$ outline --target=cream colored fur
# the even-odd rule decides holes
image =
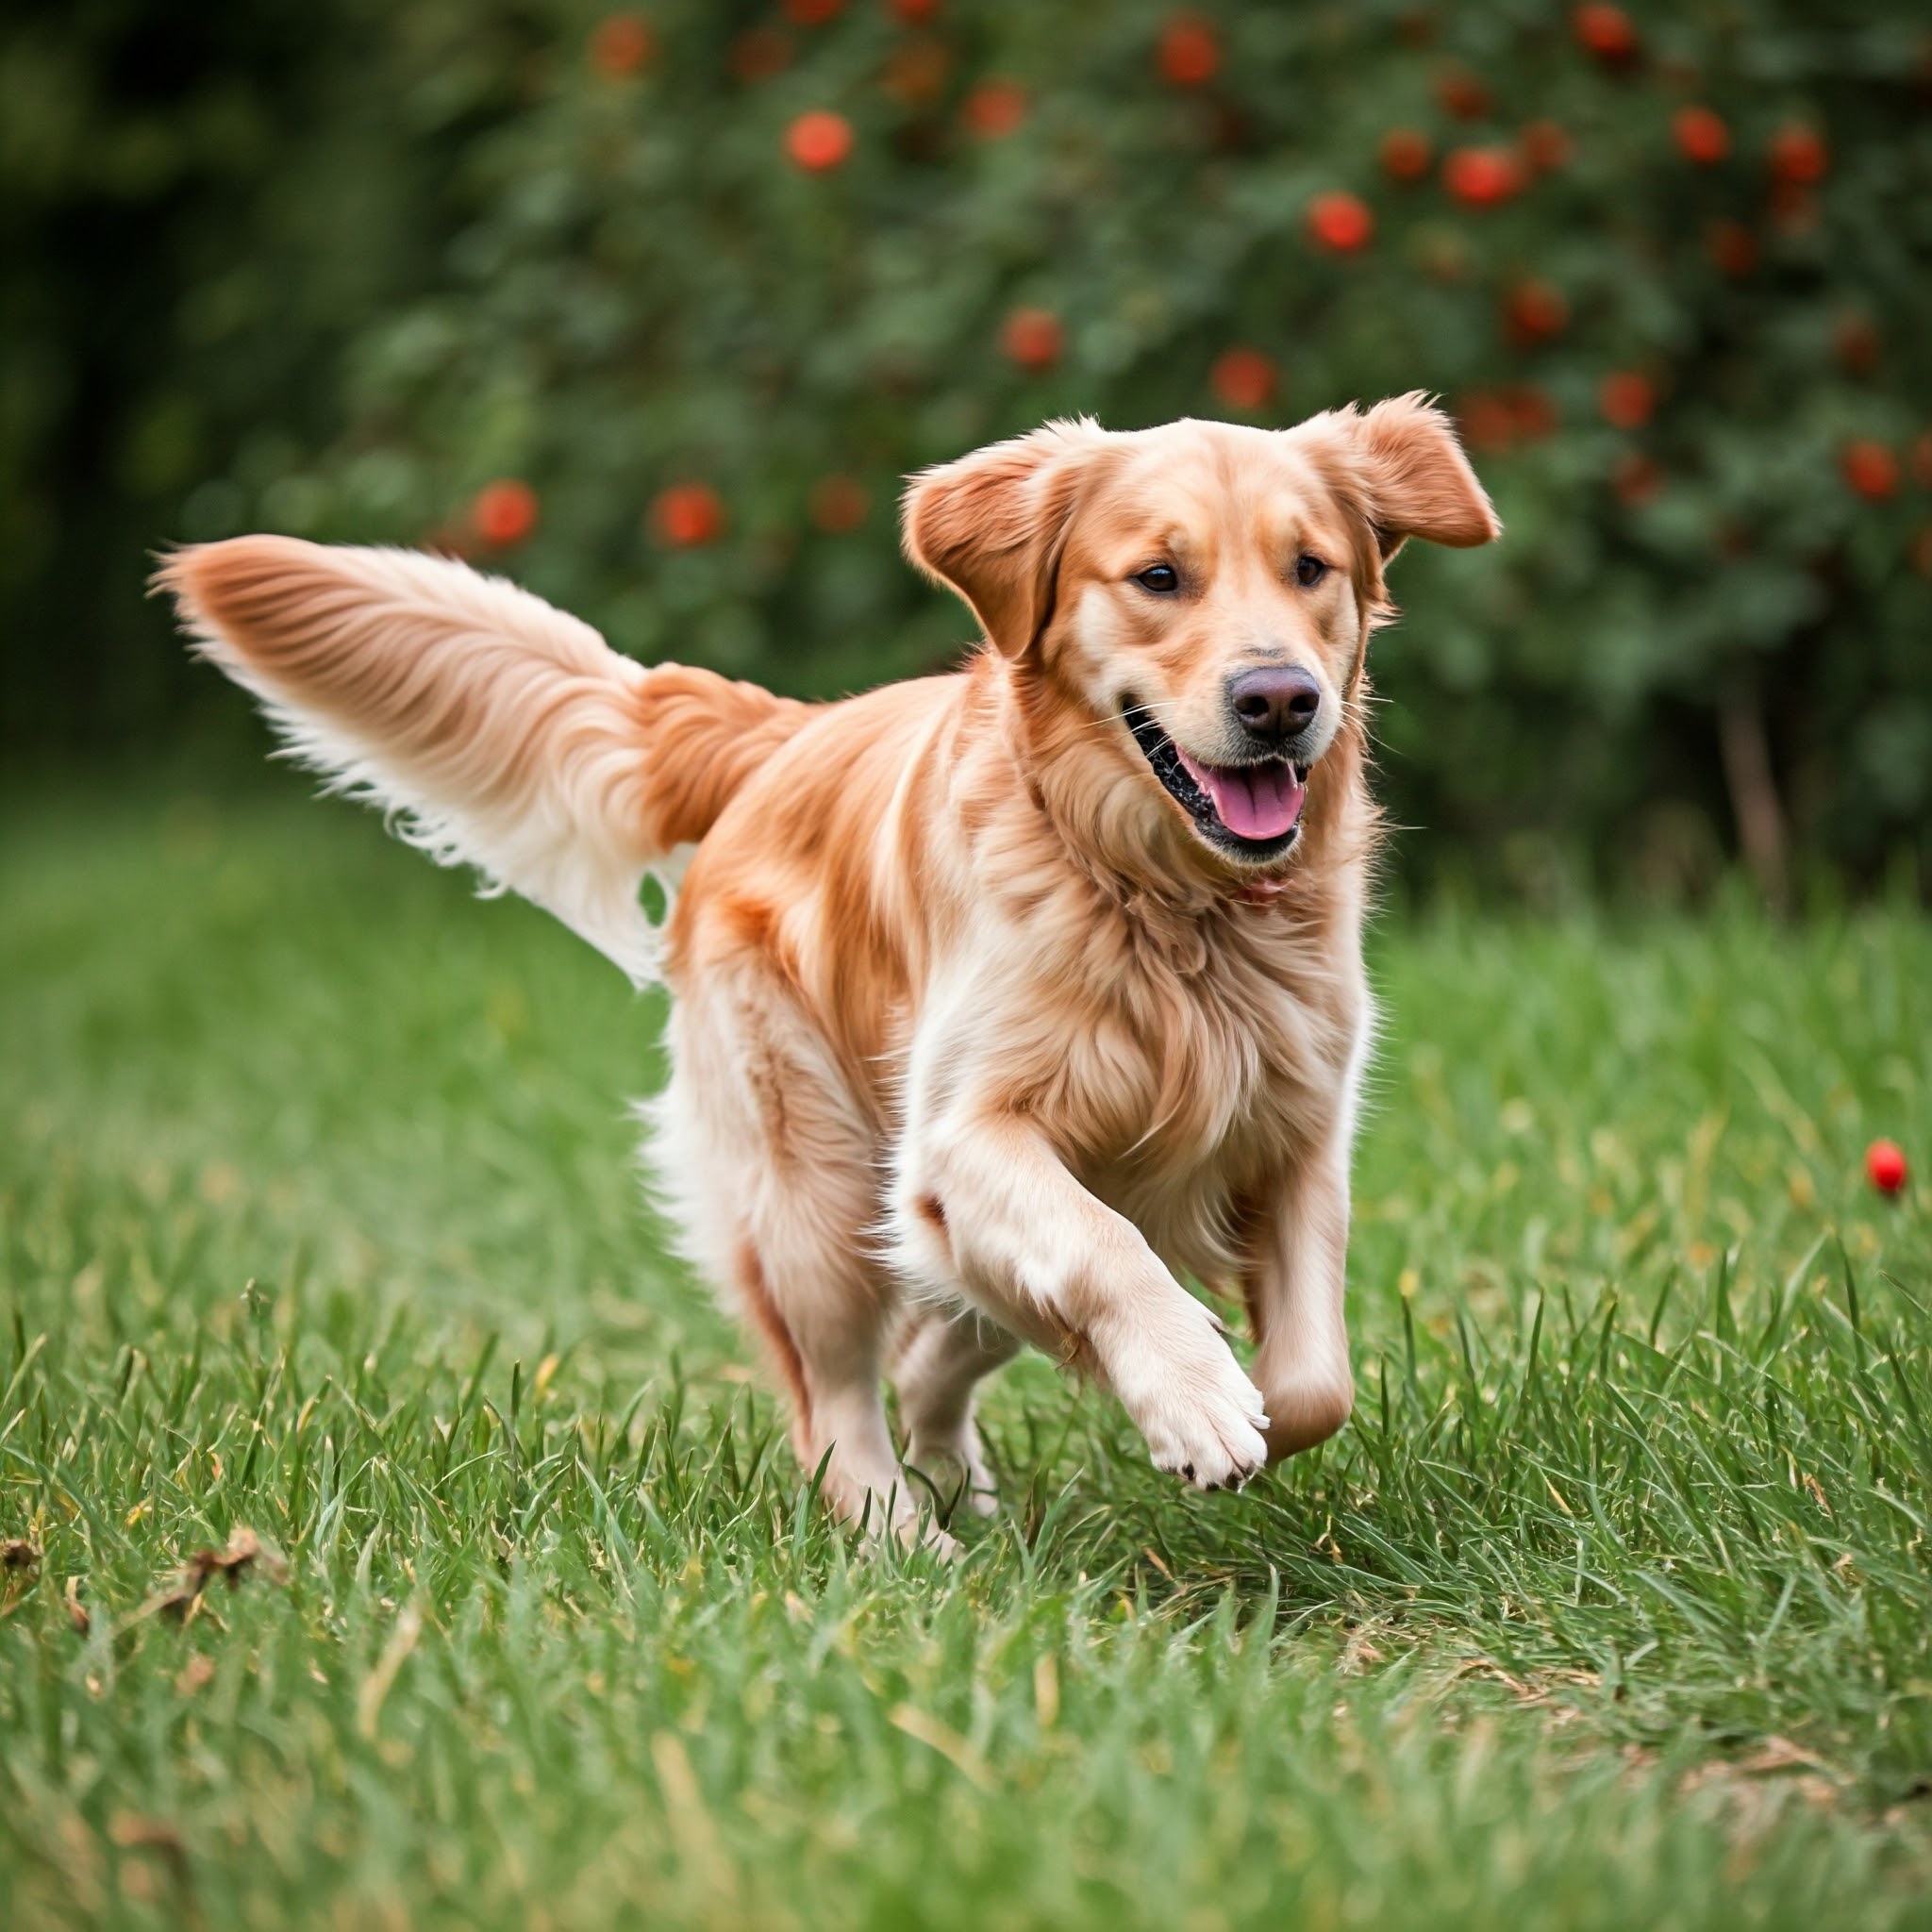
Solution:
[[[670,1083],[649,1110],[657,1180],[690,1259],[742,1315],[788,1392],[798,1452],[841,1514],[948,1543],[934,1516],[992,1507],[992,1474],[973,1417],[975,1384],[1026,1341],[1110,1387],[1163,1467],[1204,1488],[1233,1485],[1342,1426],[1353,1396],[1343,1309],[1350,1149],[1374,1022],[1359,950],[1377,823],[1365,783],[1366,647],[1387,606],[1382,568],[1407,536],[1466,545],[1497,534],[1492,513],[1442,418],[1413,396],[1273,433],[1191,422],[1125,436],[1060,425],[917,477],[906,503],[908,554],[972,603],[990,640],[966,669],[814,709],[677,666],[635,667],[569,617],[448,561],[258,538],[181,553],[162,572],[204,651],[261,697],[300,758],[405,817],[408,837],[547,906],[640,980],[660,971],[673,991]],[[1294,741],[1300,818],[1274,844],[1231,839],[1158,775],[1161,742],[1224,777],[1264,757],[1233,709],[1235,678],[1288,668],[1320,699],[1316,721]],[[635,902],[640,880],[679,848],[691,858],[660,952]],[[1187,1275],[1245,1306],[1256,1352],[1245,1369]],[[880,1401],[882,1374],[898,1386],[905,1459]]]

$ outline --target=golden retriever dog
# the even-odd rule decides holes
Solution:
[[[687,1256],[756,1332],[790,1395],[797,1453],[842,1516],[950,1547],[928,1503],[994,1504],[974,1413],[976,1383],[1028,1341],[1111,1389],[1164,1469],[1205,1490],[1234,1485],[1341,1427],[1354,1396],[1343,1309],[1351,1141],[1373,1024],[1360,942],[1378,822],[1365,781],[1366,650],[1388,605],[1383,569],[1407,538],[1474,546],[1500,527],[1443,415],[1415,395],[1274,431],[1191,420],[1129,434],[1059,422],[913,477],[903,507],[909,559],[969,604],[986,639],[963,669],[814,706],[673,663],[646,669],[524,591],[434,556],[252,536],[179,551],[159,572],[203,652],[260,699],[295,756],[395,815],[407,838],[542,906],[641,982],[669,983],[672,1074],[653,1111],[651,1163]],[[1256,1348],[1248,1371],[1184,1276],[1244,1303]],[[650,872],[677,888],[661,930],[640,908]],[[881,1396],[885,1376],[897,1389],[903,1458]]]

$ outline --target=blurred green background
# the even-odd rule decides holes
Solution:
[[[1062,7],[942,0],[652,0],[633,13],[558,0],[230,0],[196,10],[121,0],[12,0],[0,29],[0,743],[12,772],[171,758],[240,771],[262,747],[238,698],[186,660],[142,585],[156,545],[257,528],[456,548],[588,616],[625,651],[698,661],[798,691],[836,692],[948,661],[969,624],[897,558],[894,499],[906,471],[1069,411],[1124,428],[1191,412],[1283,425],[1335,403],[1426,386],[1454,407],[1509,529],[1492,552],[1405,557],[1396,582],[1408,616],[1377,642],[1382,778],[1411,878],[1478,881],[1547,901],[1591,887],[1695,900],[1740,856],[1773,895],[1932,876],[1932,35],[1920,0],[1701,0],[1656,9],[1528,4]]]

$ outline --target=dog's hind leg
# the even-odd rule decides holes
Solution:
[[[793,1444],[808,1473],[824,1464],[823,1495],[840,1517],[916,1541],[926,1493],[899,1465],[881,1396],[882,1357],[899,1290],[864,1238],[878,1215],[874,1130],[790,990],[757,959],[741,957],[709,966],[672,1012],[672,1078],[654,1108],[652,1158],[666,1205],[682,1228],[684,1250],[739,1312],[776,1369],[791,1402]],[[941,1533],[927,1527],[924,1541],[950,1546]]]
[[[937,1505],[946,1508],[958,1501],[976,1514],[991,1515],[997,1507],[995,1483],[985,1457],[974,1413],[976,1387],[981,1379],[1008,1361],[1021,1346],[1019,1340],[978,1312],[961,1305],[920,1307],[897,1339],[891,1371],[907,1436],[905,1460],[915,1480],[932,1485]]]

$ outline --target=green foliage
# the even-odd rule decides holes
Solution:
[[[1924,1926],[1932,1855],[1924,1794],[1932,1768],[1932,926],[1901,909],[1790,934],[1734,908],[1706,927],[1396,925],[1379,935],[1374,972],[1390,1017],[1358,1174],[1352,1287],[1360,1411],[1334,1444],[1232,1497],[1201,1499],[1157,1476],[1116,1407],[1027,1357],[992,1385],[990,1429],[1008,1504],[958,1568],[856,1550],[817,1514],[728,1326],[656,1243],[635,1191],[620,1093],[653,1079],[655,1019],[609,969],[525,906],[485,906],[295,780],[252,811],[187,796],[10,800],[0,946],[0,1533],[42,1553],[0,1575],[0,1838],[11,1924],[150,1924],[1444,1926]],[[188,1557],[248,1525],[286,1556],[287,1578],[214,1582],[189,1622],[141,1612]],[[1858,1157],[1878,1132],[1902,1141],[1921,1174],[1897,1203],[1871,1193]]]
[[[1234,7],[809,4],[772,8],[665,0],[606,20],[581,0],[333,2],[291,24],[244,8],[157,78],[140,17],[81,9],[0,38],[0,95],[32,108],[0,164],[28,192],[27,258],[70,292],[36,325],[35,352],[61,379],[21,377],[7,495],[32,541],[8,564],[41,623],[9,652],[45,654],[47,621],[128,619],[134,537],[206,537],[265,525],[328,538],[446,541],[492,558],[643,655],[684,657],[802,691],[845,690],[945,660],[967,624],[897,560],[891,510],[903,473],[1057,413],[1091,411],[1116,427],[1209,411],[1278,424],[1349,399],[1427,386],[1457,408],[1509,527],[1494,553],[1405,558],[1397,580],[1412,616],[1378,646],[1387,789],[1398,821],[1476,841],[1525,874],[1551,836],[1664,887],[1706,884],[1765,758],[1799,851],[1870,870],[1932,827],[1932,689],[1925,646],[1932,553],[1932,135],[1924,20],[1906,0],[1708,0],[1634,15],[1629,52],[1550,5]],[[61,338],[119,275],[121,343],[97,358],[148,374],[108,403],[114,446],[69,453],[60,388],[93,366]],[[99,491],[104,463],[140,514],[52,535],[32,478],[57,458]],[[156,621],[69,700],[129,720],[164,650]],[[484,541],[475,492],[505,477],[535,489],[535,532]],[[667,541],[662,491],[712,491],[724,526],[710,541]],[[68,219],[120,197],[127,269],[73,243]],[[807,113],[842,116],[850,148],[800,165],[788,132]],[[1340,192],[1374,215],[1365,246],[1342,225],[1311,229],[1310,210]],[[1717,719],[1734,748],[1727,799]]]

